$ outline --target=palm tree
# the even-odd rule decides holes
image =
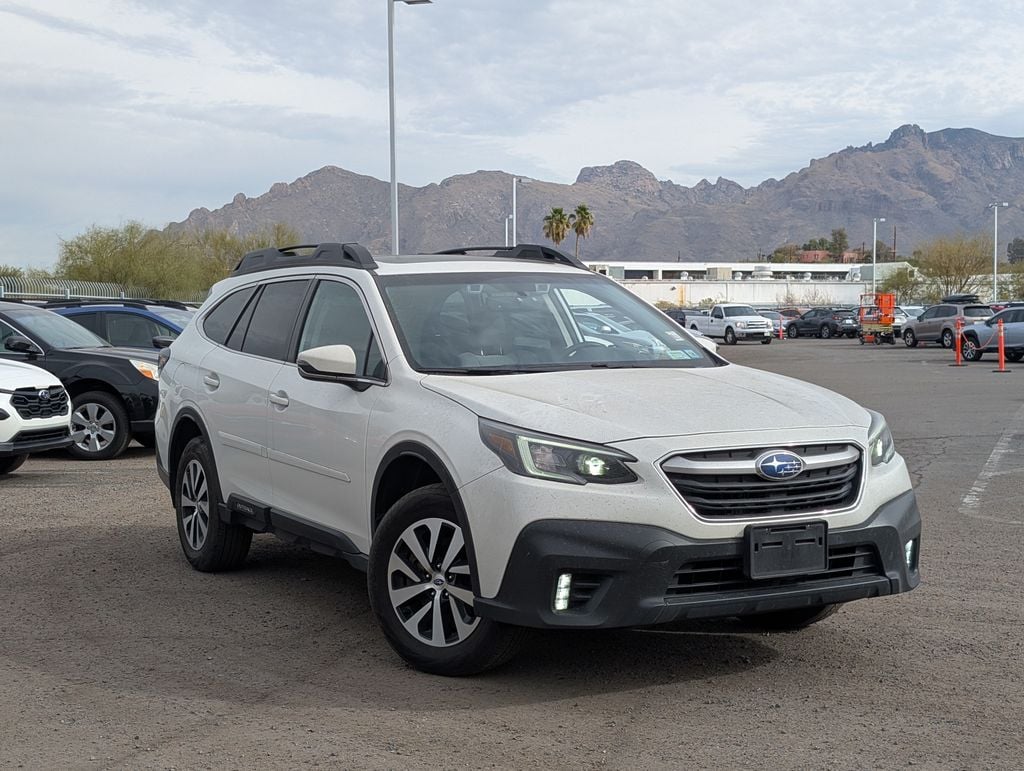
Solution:
[[[544,217],[543,224],[543,234],[557,246],[566,238],[570,229],[570,219],[561,207],[553,207],[550,213]]]
[[[574,212],[569,215],[569,223],[576,236],[575,249],[575,255],[578,260],[579,254],[579,241],[581,237],[584,238],[588,237],[594,225],[594,219],[593,214],[585,204],[579,204]]]

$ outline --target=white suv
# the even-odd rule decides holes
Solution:
[[[71,444],[69,399],[67,393],[59,380],[49,372],[33,365],[0,359],[0,476],[13,472],[21,466],[31,453],[67,447]]]
[[[156,423],[157,464],[175,506],[181,545],[190,564],[202,571],[230,569],[244,561],[253,532],[269,532],[343,558],[368,573],[369,602],[394,650],[419,669],[449,675],[479,672],[510,657],[525,627],[598,628],[648,625],[688,618],[736,615],[764,628],[797,628],[821,619],[843,602],[907,591],[918,585],[920,518],[908,473],[882,417],[820,387],[728,363],[705,350],[682,327],[623,288],[557,250],[535,246],[376,258],[356,244],[325,244],[248,253],[161,358],[160,399]],[[657,348],[620,336],[592,337],[576,316],[590,307],[658,340]],[[770,395],[781,390],[792,396],[784,405]]]

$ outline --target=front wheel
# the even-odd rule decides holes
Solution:
[[[847,338],[852,339],[856,337],[857,337],[857,332],[853,331],[848,331],[845,333]]]
[[[769,345],[772,341],[772,337],[769,336],[762,339],[761,344],[764,345]]]
[[[906,346],[912,348],[917,346],[918,342],[915,334],[913,330],[905,330],[903,334],[903,340]]]
[[[837,612],[839,608],[838,603],[828,605],[818,605],[809,607],[740,616],[740,620],[751,628],[766,631],[796,631],[803,629],[828,617]]]
[[[391,507],[375,533],[370,551],[367,580],[370,604],[385,635],[396,652],[413,667],[429,673],[450,676],[472,675],[500,665],[515,654],[525,635],[524,630],[477,616],[474,609],[473,569],[466,547],[466,536],[458,519],[451,499],[443,485],[436,484],[414,490],[403,497]]]
[[[2,476],[13,472],[19,468],[28,458],[28,454],[22,454],[0,458],[0,476]]]
[[[77,458],[85,460],[104,460],[116,457],[124,451],[131,439],[130,423],[127,413],[119,397],[103,391],[94,391],[81,394],[72,399],[71,429],[73,442],[68,449],[69,453]]]
[[[962,341],[962,356],[965,361],[972,362],[979,361],[982,357],[983,353],[979,347],[977,340],[970,336],[965,336]]]
[[[735,333],[733,329],[730,327],[725,330],[724,337],[724,342],[729,345],[735,345],[737,342],[737,338]]]
[[[942,332],[941,341],[942,348],[953,349],[955,342],[955,336],[953,332],[947,329]]]
[[[790,324],[786,329],[786,336],[791,339],[795,339],[799,336],[799,332],[796,324]]]

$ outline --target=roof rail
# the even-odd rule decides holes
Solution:
[[[272,247],[250,252],[244,255],[230,275],[239,275],[278,268],[322,266],[344,266],[373,270],[378,266],[369,252],[364,246],[354,243],[329,243],[298,245],[279,248]]]
[[[454,248],[435,252],[439,255],[467,255],[472,252],[493,252],[494,256],[548,262],[557,262],[584,270],[590,270],[582,262],[572,255],[555,248],[541,244],[520,244],[516,246],[474,246]]]
[[[181,310],[191,310],[189,306],[182,302],[170,300],[160,300],[145,298],[90,298],[84,299],[50,300],[43,303],[44,308],[65,308],[98,305],[121,305],[125,307],[144,309],[148,306],[159,306],[173,308]]]

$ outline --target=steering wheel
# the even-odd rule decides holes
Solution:
[[[564,352],[567,358],[573,358],[581,351],[590,348],[598,348],[605,350],[610,347],[597,342],[585,340],[571,345],[564,349]]]

